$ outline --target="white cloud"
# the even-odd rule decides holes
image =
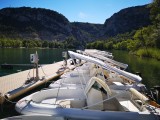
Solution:
[[[88,18],[88,15],[82,12],[81,11],[78,15],[79,18],[84,19]]]

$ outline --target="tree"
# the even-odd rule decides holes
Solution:
[[[106,49],[111,50],[113,47],[113,41],[110,41],[104,44],[104,49]]]
[[[18,40],[14,40],[13,39],[14,43],[13,47],[17,48],[22,47],[22,41],[17,39]]]
[[[103,45],[104,47],[104,42],[102,41],[96,41],[95,48],[98,49],[104,49],[104,48]]]
[[[68,37],[64,42],[64,43],[67,49],[68,48],[75,48],[79,46],[80,46],[80,42],[77,40],[75,40],[77,39],[72,36]]]
[[[158,14],[160,14],[160,0],[153,0],[153,2],[148,6],[151,8],[150,11],[150,19],[152,20],[153,24],[157,26],[157,22],[158,24],[160,22],[157,18]]]
[[[42,47],[49,47],[49,42],[47,41],[43,41],[42,43]]]
[[[151,37],[152,37],[152,38],[155,42],[155,46],[160,49],[160,23],[157,27],[157,29],[154,29]]]
[[[36,45],[36,47],[42,47],[42,41],[40,40],[34,40],[34,41]]]
[[[135,51],[141,47],[141,42],[138,40],[128,40],[127,45],[127,49],[131,51]]]
[[[0,49],[2,46],[2,41],[0,39]]]
[[[149,47],[155,47],[155,39],[152,37],[154,28],[153,26],[147,26],[149,27],[144,27],[141,29],[137,30],[133,38],[135,39],[133,40],[138,40],[140,42],[141,46],[139,47],[145,47],[147,49]]]

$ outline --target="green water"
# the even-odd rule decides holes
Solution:
[[[119,51],[113,50],[115,51],[110,51],[113,53],[114,57],[115,60],[128,64],[127,72],[128,71],[132,73],[140,72],[142,76],[142,83],[144,83],[148,88],[152,87],[156,85],[160,85],[160,61],[155,60],[155,59],[146,58],[142,58],[132,55],[128,54],[128,52],[123,51]]]
[[[31,64],[30,61],[30,54],[32,54],[36,52],[37,51],[39,58],[39,64],[49,64],[54,62],[61,61],[62,59],[62,51],[65,51],[61,49],[17,49],[7,48],[3,48],[5,49],[0,49],[0,64],[5,64],[3,63],[12,64]],[[17,72],[21,70],[23,70],[31,68],[32,67],[12,67],[14,68],[10,70],[8,69],[1,69],[0,67],[0,76],[2,76]]]

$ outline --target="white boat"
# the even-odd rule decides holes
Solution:
[[[113,57],[112,53],[104,51],[102,51],[94,49],[85,49],[86,54],[87,53],[90,53],[100,55],[106,56],[105,57],[113,59]]]
[[[91,120],[91,119],[98,120],[106,119],[107,118],[115,120],[117,119],[130,120],[140,119],[149,120],[157,120],[157,117],[158,119],[160,113],[160,109],[149,105],[149,103],[148,105],[149,99],[143,95],[133,88],[131,88],[127,90],[114,90],[110,89],[104,81],[98,78],[94,77],[90,79],[85,88],[75,87],[66,87],[44,90],[42,90],[38,92],[32,94],[18,101],[15,107],[17,112],[21,113],[22,114],[27,114],[31,115],[33,114],[42,115],[65,116],[65,118]]]
[[[122,70],[115,68],[114,67],[99,60],[98,59],[83,55],[69,51],[69,55],[74,59],[76,58],[84,60],[91,63],[84,64],[83,66],[79,67],[73,71],[67,73],[61,77],[63,79],[57,80],[57,81],[50,84],[49,88],[63,87],[66,86],[76,86],[78,87],[80,85],[86,85],[87,82],[91,77],[96,76],[99,78],[103,79],[106,81],[110,88],[115,89],[119,89],[124,90],[132,87],[135,88],[140,91],[145,89],[145,87],[143,84],[139,83],[142,79],[140,76],[132,74]],[[105,75],[107,78],[107,80],[104,79]],[[101,67],[103,67],[103,69],[98,67],[98,65]],[[103,70],[104,69],[106,70]]]
[[[109,63],[110,65],[118,67],[122,69],[126,69],[128,66],[129,65],[119,62],[118,62],[114,60],[107,57],[105,57],[102,55],[97,54],[93,53],[87,52],[87,55],[97,58],[105,62],[105,63]]]

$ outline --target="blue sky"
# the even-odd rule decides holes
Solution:
[[[121,9],[133,6],[144,5],[152,2],[152,0],[0,0],[0,10],[1,8],[10,7],[20,7],[24,6],[29,7],[44,8],[53,10],[58,12],[62,14],[71,22],[84,22],[95,23],[99,23],[103,24],[107,18],[108,18],[115,13],[121,10]]]

